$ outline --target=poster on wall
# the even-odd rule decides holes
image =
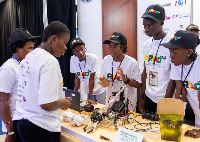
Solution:
[[[166,15],[163,28],[164,31],[172,36],[178,30],[186,30],[186,28],[190,23],[191,4],[191,0],[148,0],[139,0],[138,3],[138,52],[138,60],[140,68],[141,74],[143,70],[143,58],[144,60],[143,53],[143,45],[146,40],[150,38],[144,33],[143,22],[143,18],[141,18],[142,14],[145,12],[149,5],[154,4],[158,4],[164,7]]]

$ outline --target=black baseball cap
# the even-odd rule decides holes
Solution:
[[[161,6],[158,4],[152,4],[154,5],[150,5],[142,16],[142,18],[149,18],[153,20],[158,23],[158,22],[166,20],[165,19],[165,9]]]
[[[194,30],[199,31],[199,27],[197,25],[191,24],[186,28],[186,31],[189,31]]]
[[[80,38],[73,38],[70,43],[70,48],[73,49],[75,45],[80,44],[86,45],[85,44]]]
[[[9,46],[18,41],[25,40],[34,40],[41,37],[42,36],[32,36],[26,28],[17,28],[13,30],[9,38],[9,42],[8,46]]]
[[[162,45],[167,48],[172,49],[184,48],[187,49],[193,49],[194,52],[196,48],[199,43],[199,37],[195,34],[190,31],[186,31],[180,30],[178,31],[177,31],[171,40],[167,43],[163,43]]]
[[[112,37],[108,40],[106,40],[102,43],[105,44],[109,44],[109,42],[117,43],[120,44],[127,45],[127,40],[126,36],[122,33],[118,32],[114,32],[111,36]]]

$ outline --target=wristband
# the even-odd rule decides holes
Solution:
[[[9,135],[13,135],[15,133],[13,132],[8,132],[5,134]]]
[[[126,79],[128,80],[125,82],[124,83],[126,84],[130,82],[130,78],[127,77]]]
[[[8,122],[4,124],[5,127],[11,123],[12,123],[12,120],[8,121]]]

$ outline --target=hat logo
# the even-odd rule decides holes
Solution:
[[[72,43],[72,44],[78,41],[80,40],[74,40]]]
[[[110,37],[114,38],[118,38],[120,36],[116,35],[113,35]]]
[[[194,26],[189,26],[188,29],[192,28],[196,28],[198,26],[192,25]]]
[[[152,12],[157,14],[161,13],[158,11],[153,9],[149,9],[148,12]]]
[[[30,34],[28,30],[27,33],[28,34]]]
[[[178,37],[174,35],[173,38],[173,39],[177,40],[182,38],[180,37]]]

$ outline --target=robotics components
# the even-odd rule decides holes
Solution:
[[[91,124],[92,122],[93,124],[92,129],[86,133],[90,133],[94,131],[96,127],[96,126],[99,122],[103,120],[103,117],[101,113],[99,108],[96,108],[92,114],[91,115],[91,122],[83,128],[85,133],[86,131],[86,130]]]
[[[129,113],[128,112],[128,104],[129,100],[126,97],[124,93],[124,89],[126,88],[126,85],[122,87],[118,92],[114,92],[113,95],[113,99],[111,100],[101,112],[99,108],[96,108],[92,114],[91,115],[91,122],[83,128],[85,133],[86,131],[86,130],[93,122],[93,125],[90,131],[89,131],[86,133],[90,133],[94,131],[95,129],[97,124],[103,120],[109,121],[110,122],[114,124],[117,129],[121,126],[123,126],[125,122],[125,120],[128,120]],[[119,99],[120,100],[116,101],[118,97]]]

